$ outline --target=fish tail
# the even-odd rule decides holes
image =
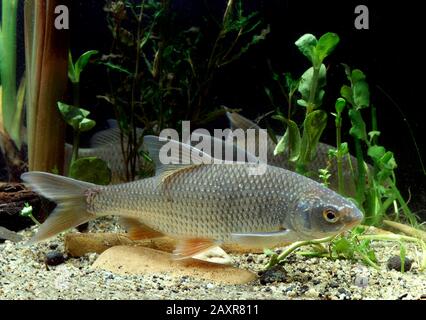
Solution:
[[[57,206],[44,223],[39,228],[37,233],[29,240],[29,245],[49,238],[59,233],[87,222],[95,218],[95,215],[87,211],[87,199],[88,191],[97,185],[61,176],[43,172],[28,172],[21,175],[21,179],[26,183],[28,183],[34,191],[51,200],[57,203]]]

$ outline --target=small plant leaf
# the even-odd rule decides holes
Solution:
[[[96,157],[87,157],[85,158],[81,158],[73,162],[70,168],[69,176],[72,178],[96,184],[101,185],[106,185],[110,183],[111,179],[111,171],[105,161],[102,160]]]
[[[84,69],[92,56],[97,54],[99,52],[95,50],[91,50],[84,53],[79,57],[74,66],[75,72],[75,77],[73,82],[76,83],[80,82],[80,75],[81,73]]]
[[[366,125],[363,119],[360,111],[356,109],[352,109],[350,110],[349,111],[349,115],[352,125],[352,126],[349,132],[352,136],[360,140],[367,141]]]
[[[368,154],[373,160],[378,161],[383,157],[386,151],[384,147],[380,146],[371,146],[368,150]]]
[[[307,163],[311,161],[315,158],[316,154],[316,149],[320,138],[326,126],[327,122],[327,113],[321,110],[317,110],[308,114],[305,119],[303,127],[304,129],[301,143],[300,156],[302,163]]]
[[[130,76],[132,75],[132,73],[123,67],[119,65],[109,62],[98,62],[98,64],[100,64],[104,65],[108,68],[112,70],[124,73]]]
[[[298,90],[302,96],[302,98],[305,102],[309,101],[310,97],[310,92],[312,88],[312,84],[314,72],[314,68],[312,67],[305,71],[300,80]],[[317,86],[316,95],[314,98],[314,103],[316,107],[320,106],[323,98],[324,92],[321,88],[325,87],[326,81],[326,68],[324,64],[322,64],[319,70],[318,82]],[[300,105],[299,101],[298,102]]]
[[[302,53],[313,63],[314,59],[314,50],[317,45],[318,42],[315,36],[311,34],[306,34],[302,36],[295,42],[295,44]]]
[[[352,90],[349,86],[345,85],[343,85],[340,91],[341,96],[347,101],[351,104],[353,105],[354,104],[353,99],[353,94]]]
[[[340,40],[337,34],[329,32],[321,36],[316,46],[315,51],[318,61],[318,63],[322,63],[325,58],[332,53],[332,52],[335,48],[339,42]]]
[[[280,140],[277,145],[274,151],[275,156],[279,154],[287,151],[288,153],[289,161],[296,161],[298,157],[300,152],[300,148],[301,138],[299,129],[297,125],[294,121],[287,119],[281,116],[277,116],[279,117],[274,117],[275,119],[283,121],[287,125],[287,129],[284,135]]]
[[[342,113],[346,105],[346,100],[343,98],[338,98],[335,104],[335,108],[337,112],[338,113]]]
[[[58,108],[62,116],[66,123],[70,125],[74,130],[79,131],[87,131],[91,129],[95,126],[96,122],[86,117],[91,113],[89,111],[82,108],[78,108],[58,101]]]

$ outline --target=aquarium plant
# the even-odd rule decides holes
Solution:
[[[273,118],[282,122],[286,126],[285,134],[277,143],[274,153],[276,155],[286,152],[296,171],[307,176],[317,175],[326,186],[330,177],[329,167],[320,169],[319,172],[308,172],[307,164],[315,159],[317,146],[329,117],[335,117],[336,145],[329,150],[329,160],[337,162],[338,192],[343,195],[347,195],[343,178],[343,159],[350,161],[349,152],[350,143],[342,140],[344,129],[352,136],[357,162],[357,167],[350,163],[349,167],[351,171],[347,176],[352,177],[356,190],[355,201],[365,214],[364,225],[380,226],[388,215],[417,227],[417,217],[412,213],[397,187],[395,171],[397,164],[394,154],[379,143],[380,132],[377,123],[376,108],[370,103],[370,90],[364,73],[358,69],[352,70],[349,66],[342,64],[349,83],[342,86],[333,110],[328,112],[319,109],[325,93],[327,69],[323,63],[324,59],[333,51],[339,41],[339,37],[332,33],[326,33],[318,39],[310,34],[303,35],[295,43],[299,50],[308,58],[312,66],[298,79],[294,79],[289,73],[281,76],[274,73],[274,80],[278,83],[280,91],[286,99],[288,107],[286,114],[277,106],[277,113]],[[346,235],[319,240],[296,242],[279,255],[270,250],[265,251],[270,258],[268,267],[280,262],[294,250],[307,245],[312,246],[313,251],[297,253],[309,256],[355,259],[359,259],[368,265],[378,268],[374,253],[370,246],[372,240],[395,241],[400,243],[401,260],[405,255],[404,241],[417,243],[423,250],[425,246],[424,238],[418,236],[386,235],[375,235],[365,234],[366,227],[358,227]],[[293,105],[298,93],[297,104],[304,110],[304,119],[302,123],[297,122]],[[274,106],[276,98],[270,89],[266,87],[265,92]],[[371,111],[371,126],[367,125],[363,117],[366,111]],[[421,264],[422,269],[426,268],[425,260]],[[320,244],[329,243],[327,248]],[[367,161],[371,166],[366,165]]]
[[[2,16],[0,32],[0,129],[0,149],[6,159],[10,180],[15,181],[19,179],[20,172],[24,169],[25,165],[22,153],[23,133],[24,82],[22,81],[18,90],[16,86],[16,50],[17,6],[18,4],[16,0],[2,1]]]
[[[222,19],[217,22],[216,39],[212,42],[206,40],[205,33],[212,31],[199,26],[194,26],[184,29],[177,24],[171,1],[167,0],[161,1],[145,0],[136,4],[132,1],[108,1],[105,7],[109,27],[113,37],[113,42],[109,53],[103,55],[99,63],[106,66],[110,84],[111,91],[101,96],[113,106],[123,138],[126,137],[127,144],[123,144],[124,157],[127,165],[127,179],[132,181],[137,173],[136,165],[142,141],[136,132],[136,127],[145,128],[144,132],[157,134],[164,128],[178,128],[182,120],[191,120],[191,125],[200,126],[225,113],[214,101],[212,94],[212,84],[217,72],[236,60],[253,46],[264,39],[270,29],[261,27],[261,21],[256,13],[247,13],[243,6],[243,0],[228,0]]]
[[[68,175],[72,178],[101,185],[106,185],[110,183],[111,177],[111,172],[105,161],[96,157],[87,157],[79,158],[80,134],[90,130],[97,124],[94,120],[89,118],[90,111],[80,107],[80,80],[81,74],[89,62],[91,57],[99,52],[93,50],[83,53],[74,64],[71,53],[69,53],[68,74],[69,79],[73,87],[73,101],[74,105],[70,105],[63,102],[58,101],[58,108],[64,120],[73,130],[73,142],[70,162]]]

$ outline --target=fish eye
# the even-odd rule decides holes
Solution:
[[[340,218],[337,210],[336,210],[332,208],[327,208],[322,212],[325,220],[330,223],[336,223],[339,219]]]

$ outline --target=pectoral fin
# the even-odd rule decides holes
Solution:
[[[135,240],[148,239],[152,238],[156,238],[164,236],[163,234],[149,227],[141,222],[137,219],[129,218],[122,217],[121,219],[120,217],[120,223],[127,231],[129,235],[130,239]]]
[[[234,241],[240,245],[252,247],[270,247],[287,242],[292,242],[300,240],[300,236],[295,232],[289,229],[285,229],[278,231],[270,232],[248,233],[234,233],[231,235]]]
[[[179,241],[173,253],[174,259],[178,260],[191,258],[200,254],[216,246],[216,244],[210,239],[195,238],[193,239],[183,239]]]

